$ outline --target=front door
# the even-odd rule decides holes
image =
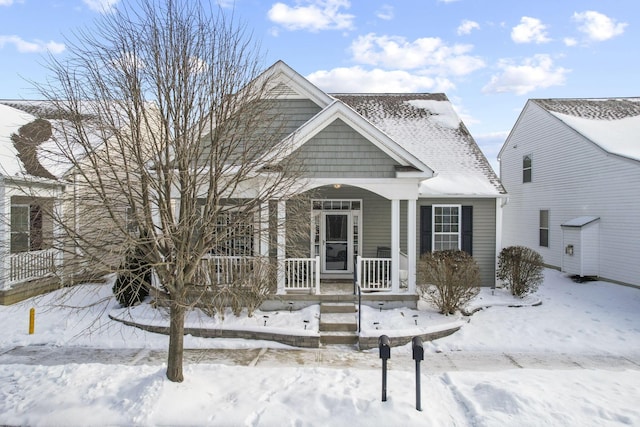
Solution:
[[[350,248],[350,234],[351,226],[350,221],[351,217],[350,213],[335,213],[324,212],[322,215],[323,240],[322,267],[323,273],[350,273],[352,269],[351,263],[347,261],[351,259]]]

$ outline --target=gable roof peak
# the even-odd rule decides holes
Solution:
[[[333,102],[333,98],[313,84],[283,61],[278,60],[261,74],[257,79],[265,79],[271,92],[274,97],[283,98],[304,98],[309,99],[322,108],[324,108]]]

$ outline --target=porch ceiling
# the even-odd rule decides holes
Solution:
[[[398,199],[407,200],[417,200],[419,195],[419,184],[422,179],[414,178],[401,179],[393,178],[376,179],[358,178],[347,178],[343,179],[329,178],[316,178],[309,181],[304,191],[312,190],[324,186],[334,186],[336,185],[357,187],[368,191],[390,200]]]

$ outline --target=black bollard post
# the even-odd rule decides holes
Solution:
[[[387,401],[387,361],[390,357],[390,341],[388,335],[381,335],[378,340],[379,346],[379,354],[382,361],[382,400],[383,402]]]
[[[416,408],[418,411],[422,411],[421,404],[421,386],[420,363],[424,358],[424,354],[423,341],[421,337],[417,336],[412,339],[412,347],[413,359],[415,360],[416,372]]]

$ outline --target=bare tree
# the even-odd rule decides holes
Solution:
[[[443,250],[427,253],[422,255],[417,265],[417,273],[419,282],[418,290],[422,297],[431,302],[439,309],[442,314],[448,315],[464,309],[466,305],[478,295],[480,288],[480,270],[475,260],[466,252],[459,250]]]
[[[120,267],[125,253],[135,251],[157,276],[171,313],[167,376],[172,381],[183,381],[183,340],[185,313],[199,298],[190,298],[190,290],[202,280],[202,257],[229,244],[229,233],[251,222],[251,233],[265,233],[269,220],[256,221],[258,209],[273,200],[292,200],[298,192],[302,168],[283,139],[289,131],[273,100],[269,74],[261,72],[261,55],[246,28],[220,9],[205,2],[182,0],[138,0],[102,17],[90,31],[79,31],[68,45],[68,56],[63,60],[49,59],[52,81],[37,87],[60,115],[53,132],[57,152],[63,152],[62,162],[69,165],[68,177],[74,189],[59,224],[66,232],[69,251],[91,271],[103,268],[110,272]]]

